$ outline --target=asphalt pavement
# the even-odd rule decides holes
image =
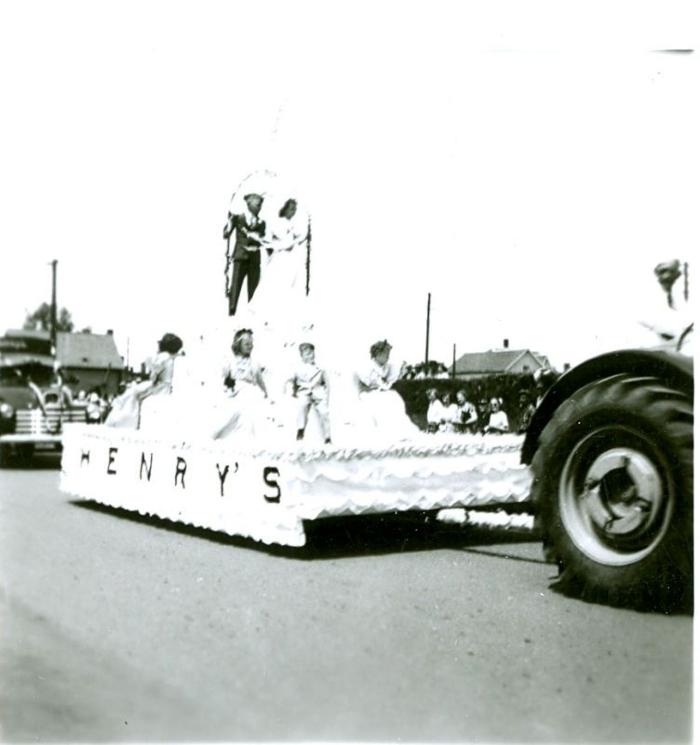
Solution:
[[[692,619],[588,604],[556,593],[547,587],[556,570],[542,560],[540,545],[527,534],[471,528],[436,529],[420,520],[342,521],[317,528],[310,550],[274,551],[223,536],[73,501],[59,491],[56,461],[44,459],[33,469],[0,470],[0,721],[4,741],[198,741],[225,740],[541,742],[682,742],[691,740]]]

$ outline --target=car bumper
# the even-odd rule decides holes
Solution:
[[[62,440],[61,435],[55,434],[6,434],[4,435],[0,435],[0,444],[60,444]]]

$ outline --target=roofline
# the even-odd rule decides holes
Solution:
[[[533,353],[528,351],[530,350],[524,349],[510,364],[506,366],[505,370],[506,372],[514,365],[525,355],[529,352],[531,354]],[[539,362],[537,358],[534,359]]]

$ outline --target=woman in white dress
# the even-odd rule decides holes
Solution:
[[[390,442],[413,438],[419,431],[406,414],[404,401],[396,391],[392,390],[392,386],[401,377],[401,370],[390,362],[391,345],[384,339],[373,344],[370,349],[370,361],[356,373],[360,402],[361,420],[359,424],[363,432],[357,435],[367,434],[373,439],[377,437]]]
[[[159,403],[166,397],[172,394],[176,365],[182,352],[183,342],[176,334],[166,333],[158,343],[158,353],[152,361],[149,379],[132,385],[120,396],[115,399],[105,423],[109,426],[138,429],[145,428],[147,421],[150,426],[156,419],[160,419],[160,415],[155,413],[154,409],[160,409]]]
[[[253,335],[251,329],[240,329],[235,333],[232,348],[233,355],[227,362],[223,370],[223,381],[227,390],[226,399],[220,408],[221,414],[214,426],[213,437],[219,439],[235,436],[254,436],[257,428],[258,434],[265,419],[266,400],[268,396],[263,376],[263,368],[250,357],[254,346]]]
[[[260,284],[250,305],[251,311],[270,328],[281,332],[296,331],[301,320],[300,315],[306,292],[306,253],[305,246],[309,232],[307,219],[298,213],[298,206],[295,199],[291,198],[286,200],[279,212],[277,220],[270,222],[268,234],[262,244],[263,263]]]

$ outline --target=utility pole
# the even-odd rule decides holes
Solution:
[[[426,326],[425,358],[426,370],[427,374],[427,364],[429,360],[429,348],[430,326],[431,299],[431,293],[428,293],[427,303]]]
[[[452,371],[452,378],[455,379],[456,377],[456,343],[453,343],[453,350]]]
[[[52,285],[51,304],[50,327],[50,337],[51,343],[54,349],[54,353],[56,352],[57,332],[57,314],[56,291],[57,260],[51,260],[52,273]]]

